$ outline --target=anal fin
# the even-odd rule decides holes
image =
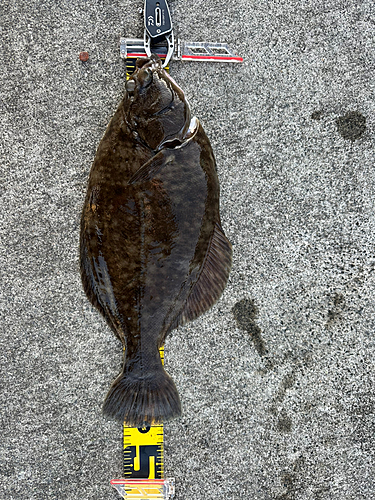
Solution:
[[[211,308],[215,304],[222,294],[227,282],[230,272],[232,260],[232,249],[231,244],[225,235],[220,225],[216,223],[214,229],[206,254],[202,268],[198,278],[193,286],[186,302],[171,328],[172,329],[185,324],[190,321],[195,319]]]

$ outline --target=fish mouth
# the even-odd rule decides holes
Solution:
[[[137,59],[136,64],[136,69],[140,69],[145,67],[144,66],[148,65],[148,67],[154,71],[159,70],[157,69],[162,69],[162,62],[158,55],[153,53],[149,58],[141,58]]]
[[[177,83],[162,66],[162,62],[157,54],[153,53],[149,58],[141,59],[137,59],[136,64],[136,69],[150,69],[154,72],[162,71],[165,78],[183,94],[185,94],[181,88]]]
[[[139,89],[148,87],[152,82],[155,73],[160,73],[162,69],[163,71],[161,59],[156,54],[152,54],[150,58],[140,59],[142,58],[137,59],[136,64],[136,68],[134,74],[126,81],[125,88],[129,97],[132,98],[137,87]]]

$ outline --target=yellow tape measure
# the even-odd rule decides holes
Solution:
[[[143,428],[132,428],[124,426],[124,474],[125,478],[133,478],[160,479],[164,478],[163,461],[163,426],[160,425]]]
[[[128,80],[135,70],[136,68],[136,58],[127,58],[126,61],[126,80]]]

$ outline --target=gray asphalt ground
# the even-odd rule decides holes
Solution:
[[[375,218],[374,127],[375,9],[371,1],[306,0],[266,1],[170,1],[177,35],[186,40],[228,42],[246,59],[242,65],[174,63],[170,72],[184,90],[213,144],[221,183],[222,222],[234,250],[233,272],[223,297],[212,310],[193,323],[174,332],[166,344],[166,366],[178,385],[183,405],[183,417],[165,425],[165,459],[167,475],[176,478],[176,500],[369,500],[375,498],[374,436]],[[0,165],[1,381],[0,500],[118,499],[108,480],[122,476],[122,426],[101,416],[101,405],[111,382],[121,368],[121,345],[83,295],[78,268],[79,221],[88,175],[99,141],[124,92],[125,69],[118,52],[119,35],[142,35],[141,2],[126,0],[96,1],[52,0],[26,2],[3,0],[0,7]],[[77,57],[83,49],[89,52],[90,60],[83,64]]]

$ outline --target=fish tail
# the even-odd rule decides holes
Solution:
[[[179,396],[174,382],[164,369],[159,359],[159,365],[156,365],[152,370],[142,371],[133,369],[129,371],[129,362],[125,361],[124,368],[122,372],[112,385],[105,400],[103,408],[103,413],[108,416],[125,423],[125,425],[132,427],[140,427],[148,425],[158,424],[176,417],[181,414],[181,406]]]

